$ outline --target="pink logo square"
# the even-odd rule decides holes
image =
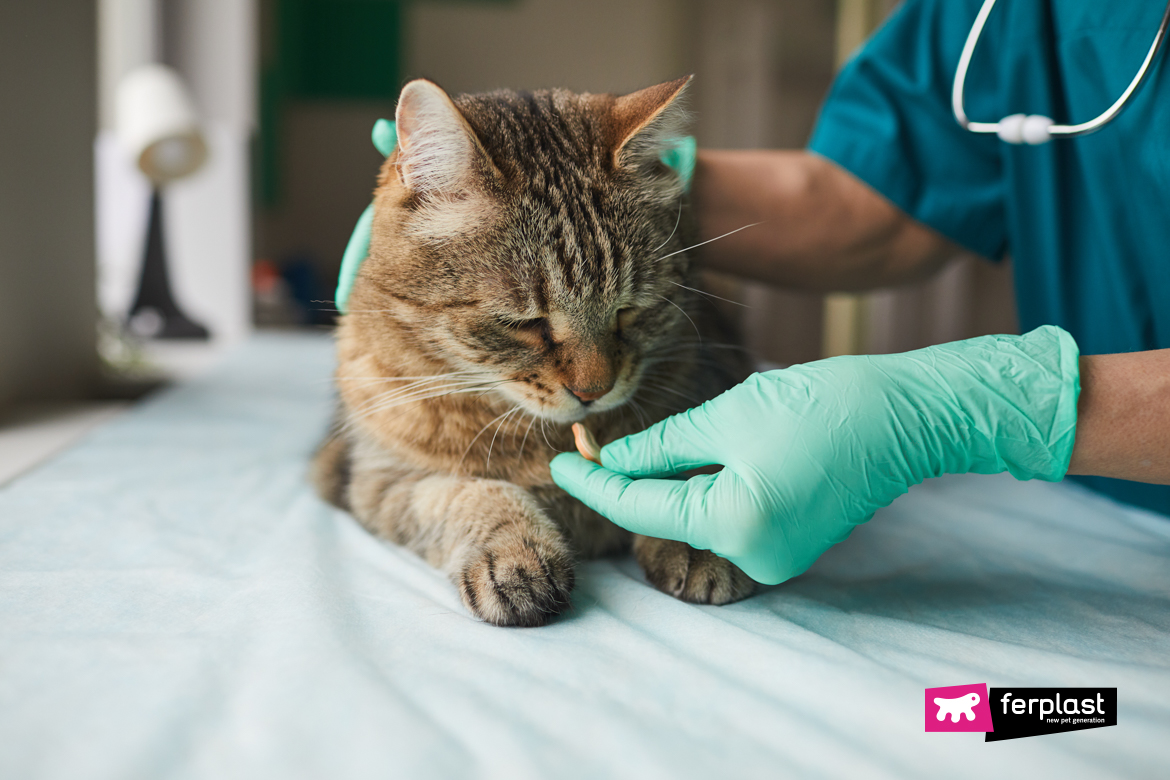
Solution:
[[[925,732],[995,732],[988,702],[987,684],[971,684],[966,685],[932,688],[925,689]]]

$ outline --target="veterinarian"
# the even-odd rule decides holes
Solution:
[[[603,469],[572,453],[552,461],[556,483],[616,523],[642,534],[681,540],[724,556],[761,583],[778,583],[795,576],[915,483],[946,473],[1010,473],[1020,479],[1062,480],[1067,474],[1120,501],[1170,515],[1170,257],[1170,66],[1158,45],[1170,8],[1147,0],[907,0],[841,72],[822,109],[808,151],[701,151],[694,184],[695,205],[705,238],[763,219],[765,224],[711,244],[703,259],[712,267],[785,286],[817,290],[862,290],[921,279],[965,247],[993,261],[1012,256],[1022,336],[988,336],[898,355],[841,357],[756,375],[716,399],[602,449]],[[660,478],[705,464],[722,464],[721,473],[680,481]]]

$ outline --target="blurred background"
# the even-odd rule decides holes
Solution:
[[[332,296],[342,251],[355,221],[369,201],[380,158],[368,139],[375,119],[392,116],[398,90],[410,77],[428,77],[452,92],[561,86],[580,91],[623,93],[689,73],[696,74],[690,98],[700,147],[802,147],[836,68],[894,6],[892,0],[170,0],[0,2],[0,406],[10,423],[23,410],[73,400],[134,395],[161,377],[192,374],[257,327],[328,328],[333,319]],[[1008,269],[960,256],[934,280],[864,296],[821,296],[778,290],[729,278],[710,278],[719,293],[747,304],[730,309],[758,356],[784,365],[847,352],[889,352],[1015,327]],[[154,62],[176,73],[197,128],[187,135],[206,155],[195,171],[177,178],[148,178],[140,148],[128,148],[120,98],[128,76]],[[171,305],[208,338],[158,339],[159,317]],[[146,262],[151,229],[157,229],[156,257]]]

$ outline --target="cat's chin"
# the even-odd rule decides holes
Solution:
[[[530,415],[555,423],[570,424],[585,421],[591,417],[607,413],[624,406],[629,400],[631,394],[619,391],[611,393],[603,399],[586,406],[576,403],[560,407],[543,406],[535,409],[531,403],[516,399]]]
[[[570,424],[583,421],[594,415],[600,414],[621,406],[626,402],[627,398],[616,399],[612,401],[596,402],[587,407],[575,402],[571,405],[555,406],[540,403],[501,388],[497,391],[509,402],[520,406],[528,415],[554,423],[563,424]]]
[[[575,410],[546,409],[536,410],[526,409],[531,415],[545,420],[549,422],[564,424],[570,424],[584,421],[593,413],[592,410],[582,408]]]
[[[587,408],[579,406],[575,409],[571,408],[565,409],[553,409],[547,408],[533,409],[527,404],[523,405],[526,412],[531,416],[543,419],[549,422],[561,424],[570,424],[584,421],[593,416],[607,412],[622,405],[622,403],[608,404],[603,408]]]
[[[520,407],[527,415],[553,423],[566,425],[584,421],[591,417],[607,413],[623,407],[634,397],[639,386],[640,375],[627,376],[618,379],[613,388],[601,398],[586,404],[580,403],[567,392],[557,395],[543,396],[532,393],[519,382],[505,382],[495,388],[494,394],[498,400]]]

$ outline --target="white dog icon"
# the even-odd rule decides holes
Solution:
[[[972,692],[956,698],[934,698],[934,702],[939,708],[936,720],[943,721],[946,715],[950,714],[952,723],[959,723],[960,714],[965,715],[968,721],[975,721],[975,716],[972,709],[981,701],[979,694]]]

